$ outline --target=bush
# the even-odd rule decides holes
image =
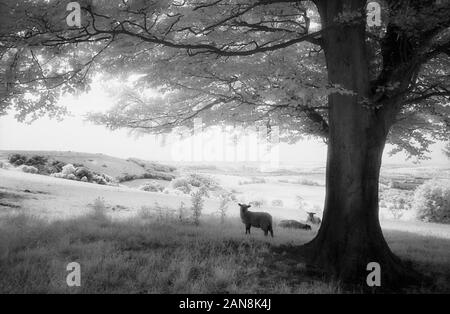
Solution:
[[[191,186],[186,178],[178,178],[173,180],[172,180],[171,184],[173,189],[175,189],[181,191],[186,194],[189,194],[191,191]]]
[[[9,157],[9,161],[12,165],[16,166],[20,166],[24,165],[29,166],[33,166],[37,171],[38,172],[45,172],[45,168],[47,167],[48,158],[44,156],[37,155],[31,156],[33,157],[28,157],[25,155],[18,154],[14,154],[10,156]]]
[[[14,154],[10,156],[9,157],[9,161],[12,165],[17,166],[24,165],[28,158],[24,155],[18,154]]]
[[[92,179],[92,181],[98,184],[103,185],[107,185],[108,182],[106,180],[103,176],[95,174]]]
[[[408,212],[411,208],[411,201],[414,194],[410,191],[394,189],[385,189],[379,192],[379,206],[381,209],[385,208],[389,212],[393,219],[401,219],[407,211]]]
[[[200,187],[204,186],[209,190],[214,190],[218,187],[218,183],[212,178],[211,177],[197,174],[190,174],[186,176],[186,179],[190,185],[200,188]]]
[[[228,194],[224,193],[219,196],[220,202],[218,212],[220,216],[221,225],[222,224],[224,224],[226,216],[228,209],[228,205],[231,200],[232,200],[231,197],[232,194]]]
[[[148,182],[143,185],[139,187],[139,190],[150,192],[161,192],[164,190],[164,186],[155,181],[150,181],[152,182]]]
[[[272,206],[275,207],[283,207],[283,205],[284,205],[282,200],[277,199],[272,201]]]
[[[107,206],[105,201],[103,197],[97,197],[94,201],[92,205],[91,204],[92,211],[90,215],[93,219],[106,222],[108,218],[107,217],[106,212],[107,214]]]
[[[414,194],[413,203],[413,207],[419,220],[430,222],[446,223],[450,223],[450,185],[448,181],[431,180],[418,187]]]
[[[52,162],[46,167],[46,173],[50,174],[57,173],[61,172],[63,168],[66,164],[67,163],[63,162],[57,160]]]
[[[314,186],[318,186],[321,185],[317,182],[316,181],[304,178],[303,178],[298,181],[298,183],[301,185]]]
[[[5,169],[9,169],[11,165],[10,164],[9,162],[4,162],[0,161],[0,168]]]
[[[184,220],[185,207],[185,205],[183,201],[181,201],[180,206],[178,208],[178,218],[180,222],[183,222]]]
[[[34,166],[38,168],[46,165],[48,161],[48,158],[44,156],[36,155],[33,156],[26,160],[25,164],[29,166]]]
[[[65,165],[62,169],[61,174],[62,172],[63,176],[67,176],[71,174],[75,174],[74,173],[76,169],[72,164],[69,164]]]
[[[175,176],[172,174],[161,172],[154,171],[147,169],[147,172],[142,174],[136,175],[138,174],[131,174],[125,173],[121,176],[120,176],[116,179],[120,182],[123,182],[130,181],[138,179],[148,179],[161,180],[170,181],[175,179]]]
[[[248,204],[253,205],[251,206],[259,208],[267,204],[266,200],[262,198],[259,198],[259,199],[252,201]]]
[[[38,169],[37,168],[33,166],[22,165],[18,167],[18,168],[24,172],[29,173],[35,174],[38,173]]]
[[[203,207],[204,202],[203,195],[200,191],[191,194],[191,198],[192,208],[191,206],[192,212],[192,216],[194,224],[199,225],[200,221],[199,221]]]
[[[266,183],[266,180],[264,178],[252,177],[251,176],[250,181],[243,180],[245,181],[239,181],[238,183],[239,185],[256,184],[262,184]]]
[[[87,181],[92,181],[92,179],[94,175],[90,170],[84,167],[79,167],[74,171],[74,175],[80,179],[81,179],[84,177],[86,177]]]
[[[72,172],[70,175],[69,173],[66,177],[67,179],[72,180],[77,180],[78,179]]]

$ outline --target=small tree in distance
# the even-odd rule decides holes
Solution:
[[[204,200],[203,197],[204,195],[202,191],[198,190],[198,191],[192,193],[191,196],[191,200],[192,206],[191,204],[192,215],[193,221],[195,225],[199,225],[200,223],[200,218],[204,204]]]

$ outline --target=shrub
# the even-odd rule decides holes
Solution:
[[[0,168],[5,169],[9,169],[11,165],[9,162],[4,162],[0,161]]]
[[[107,185],[108,182],[106,180],[103,176],[95,174],[92,179],[92,181],[98,184],[103,185]]]
[[[175,176],[171,174],[167,173],[154,171],[147,169],[147,172],[142,174],[136,175],[138,174],[131,174],[125,173],[121,176],[120,176],[116,179],[120,182],[130,181],[138,179],[150,179],[161,180],[170,181],[175,179]]]
[[[450,223],[450,186],[448,181],[431,180],[418,187],[414,193],[413,204],[413,208],[415,211],[418,219],[423,221],[445,223]]]
[[[44,156],[36,155],[34,155],[26,160],[25,164],[30,166],[34,166],[38,168],[46,165],[48,161],[48,158]]]
[[[228,203],[232,200],[231,197],[232,194],[228,194],[224,193],[219,196],[220,201],[219,206],[218,212],[220,216],[220,218],[222,225],[225,221],[226,215],[226,213],[228,209]]]
[[[25,165],[30,166],[32,166],[40,172],[44,172],[45,168],[47,167],[48,159],[47,157],[38,155],[35,155],[31,157],[27,157],[26,155],[16,154],[12,154],[14,155],[9,156],[9,161],[12,165],[17,166]]]
[[[266,180],[264,178],[252,177],[251,176],[250,181],[239,181],[238,183],[239,185],[256,184],[262,184],[266,183]]]
[[[25,155],[17,154],[11,154],[13,155],[9,156],[9,161],[12,165],[17,166],[23,165],[27,161],[27,157]]]
[[[108,184],[115,183],[115,179],[112,177],[106,174],[102,173],[97,175],[100,175],[107,183]]]
[[[66,164],[66,163],[57,160],[52,162],[46,167],[46,173],[50,174],[57,173],[61,172],[63,168]]]
[[[107,213],[107,208],[106,203],[103,197],[97,197],[91,206],[92,208],[91,217],[97,220],[105,221],[107,220],[106,211]]]
[[[137,175],[125,173],[126,174],[122,174],[124,175],[118,177],[118,181],[121,182],[131,181],[136,179],[140,179],[139,178]]]
[[[161,192],[164,190],[164,186],[155,181],[150,181],[152,182],[148,182],[143,185],[139,187],[139,190],[150,192]]]
[[[183,193],[188,194],[191,192],[191,186],[188,181],[187,179],[182,177],[183,178],[178,178],[171,181],[172,188],[178,190],[182,191]]]
[[[272,200],[272,206],[277,207],[283,207],[283,201],[278,199],[274,200]]]
[[[137,215],[138,217],[143,220],[147,220],[153,218],[154,216],[153,212],[155,211],[154,209],[148,206],[143,206],[138,210]]]
[[[87,181],[92,181],[93,175],[93,173],[88,169],[84,167],[79,167],[74,171],[74,175],[80,179],[84,177],[88,178],[87,179]]]
[[[203,194],[199,191],[198,191],[191,194],[191,198],[192,208],[191,206],[192,212],[192,216],[194,224],[199,225],[200,221],[199,221],[203,207],[204,203]]]
[[[185,204],[182,200],[178,209],[178,218],[180,222],[183,222],[184,218],[184,214],[186,207],[185,209]]]
[[[78,179],[72,172],[70,175],[69,173],[66,177],[67,179],[72,180],[77,180]]]
[[[313,205],[309,202],[307,201],[302,197],[300,195],[296,195],[296,203],[299,210],[304,211],[312,211],[313,209]]]
[[[198,192],[202,194],[203,197],[209,197],[209,192],[207,187],[203,185],[198,189]]]
[[[314,186],[318,186],[321,185],[317,182],[316,181],[304,178],[303,178],[298,181],[300,185]]]
[[[34,174],[38,173],[38,169],[37,168],[33,166],[22,165],[18,167],[18,168],[24,172],[28,173],[32,173]]]
[[[255,207],[259,208],[263,206],[267,203],[265,199],[261,198],[258,199],[250,202],[249,204]]]
[[[161,180],[170,181],[174,179],[175,177],[174,175],[167,173],[149,170],[147,168],[147,172],[137,177],[139,178],[146,179],[150,179]]]
[[[62,169],[61,173],[65,176],[67,176],[74,173],[76,169],[72,164],[66,164]]]
[[[215,180],[211,177],[203,175],[195,174],[190,174],[186,176],[186,178],[189,184],[195,187],[199,188],[203,186],[207,188],[209,190],[213,190],[217,189],[219,185],[218,184],[216,180]]]

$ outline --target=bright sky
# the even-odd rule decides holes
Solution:
[[[81,95],[77,98],[71,97],[61,100],[62,104],[66,105],[73,114],[60,122],[46,118],[42,118],[29,125],[17,122],[12,115],[0,117],[0,150],[44,150],[73,151],[95,153],[101,153],[124,158],[131,157],[136,157],[149,160],[180,161],[180,148],[186,154],[186,144],[194,141],[185,142],[184,146],[178,143],[162,145],[161,137],[147,135],[138,137],[129,134],[128,130],[111,131],[102,126],[99,126],[83,121],[83,114],[92,111],[101,111],[107,109],[112,103],[109,95],[103,91],[100,85],[96,85],[88,94]],[[313,140],[305,140],[293,145],[281,144],[279,150],[280,163],[297,166],[324,165],[326,158],[326,147],[321,141]],[[443,143],[432,146],[431,160],[423,164],[448,164],[448,160],[442,152]],[[385,154],[384,163],[406,163],[403,155],[399,154],[393,157],[389,157]],[[220,142],[220,138],[216,136],[209,136],[209,143],[215,143]]]

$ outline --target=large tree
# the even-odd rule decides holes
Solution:
[[[30,1],[3,1],[10,27],[1,30],[2,78],[4,85],[2,107],[26,108],[25,113],[33,112],[33,99],[46,99],[49,107],[57,97],[43,97],[43,91],[56,95],[64,88],[69,91],[86,87],[86,81],[99,71],[117,78],[135,74],[133,87],[121,90],[117,105],[109,112],[92,115],[90,119],[113,128],[131,128],[146,132],[168,132],[179,126],[192,126],[192,118],[201,117],[206,126],[232,124],[247,125],[257,123],[280,126],[284,139],[294,141],[305,133],[324,138],[328,145],[325,204],[323,222],[315,239],[306,245],[303,251],[311,262],[343,281],[365,283],[367,263],[376,261],[381,265],[383,286],[393,286],[411,277],[403,264],[390,250],[383,236],[378,219],[378,187],[382,153],[387,140],[411,155],[423,157],[433,139],[446,139],[449,128],[450,5],[444,1],[418,0],[380,1],[383,10],[381,26],[367,27],[364,0],[327,0],[305,1],[280,0],[90,1],[80,1],[83,9],[81,28],[70,28],[65,25],[65,1]],[[148,88],[160,91],[160,97],[146,97]]]

